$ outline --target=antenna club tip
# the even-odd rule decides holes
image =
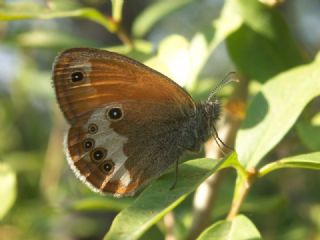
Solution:
[[[238,72],[232,71],[228,73],[226,77],[230,76],[230,81],[239,83],[240,82],[239,75],[236,73]]]

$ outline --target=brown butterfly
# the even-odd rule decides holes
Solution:
[[[65,51],[58,55],[53,66],[53,80],[58,102],[65,117],[71,126],[67,134],[65,147],[69,164],[79,178],[90,186],[93,190],[104,193],[110,193],[116,196],[128,196],[133,194],[152,179],[162,174],[167,168],[175,163],[178,167],[178,159],[186,150],[198,151],[200,147],[209,137],[217,135],[214,125],[219,116],[220,110],[218,101],[215,97],[216,90],[211,94],[206,102],[196,103],[186,91],[170,79],[158,72],[134,60],[118,54],[102,50],[87,48],[74,48]]]

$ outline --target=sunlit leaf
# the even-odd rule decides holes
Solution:
[[[0,163],[0,197],[1,201],[0,208],[0,219],[2,219],[7,213],[13,205],[15,201],[16,197],[16,175],[8,165],[4,163]]]
[[[240,162],[247,167],[255,167],[261,160],[284,136],[293,125],[305,106],[314,98],[320,94],[320,54],[315,61],[309,64],[299,67],[293,69],[283,73],[275,77],[269,81],[263,86],[261,91],[253,98],[248,110],[246,118],[242,124],[236,138],[236,148]]]
[[[169,190],[174,180],[174,173],[169,173],[155,181],[146,189],[141,194],[130,206],[122,211],[115,219],[108,234],[105,237],[105,239],[137,239],[148,229],[154,224],[160,220],[163,216],[174,208],[185,199],[188,194],[195,190],[198,185],[219,168],[223,161],[215,161],[211,159],[197,159],[182,164],[179,169],[179,179],[176,186],[173,190]],[[234,154],[225,159],[226,161],[235,157]]]
[[[228,239],[233,240],[256,240],[263,239],[253,223],[249,219],[243,215],[239,215],[231,221],[226,220],[220,221],[207,228],[196,240],[224,240]]]
[[[192,66],[190,60],[189,47],[189,43],[187,39],[179,35],[171,35],[160,42],[159,46],[159,51],[158,56],[147,61],[146,64],[169,77],[178,83],[179,85],[184,86],[187,82],[192,81],[193,77],[189,75],[192,70]]]
[[[193,91],[197,80],[208,59],[219,44],[240,27],[242,22],[240,17],[233,14],[230,8],[230,4],[226,4],[223,9],[220,17],[212,22],[212,24],[202,31],[198,33],[189,41],[185,37],[178,35],[171,35],[160,42],[159,47],[158,55],[154,58],[147,62],[147,64],[171,78],[182,86],[186,87],[189,91]]]

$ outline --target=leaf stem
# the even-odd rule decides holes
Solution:
[[[258,173],[258,177],[262,177],[269,173],[270,172],[283,167],[284,164],[281,163],[281,161],[274,161],[276,162],[272,162],[268,164],[267,164],[260,169]]]
[[[290,157],[276,161],[267,164],[261,168],[260,169],[258,173],[258,177],[260,178],[273,171],[284,168],[294,168],[311,169],[318,170],[320,169],[320,165],[318,162],[311,159],[307,159],[308,157],[306,156],[310,156],[315,155],[318,153],[312,153],[304,155],[299,155],[294,157]]]
[[[251,187],[257,176],[258,172],[254,169],[247,170],[246,175],[245,177],[244,175],[238,173],[238,177],[235,189],[235,191],[233,199],[231,208],[227,216],[226,220],[231,220],[235,217],[236,217],[240,210],[241,206],[245,199]]]
[[[122,21],[122,10],[124,1],[122,0],[111,0],[112,6],[112,16],[115,21],[120,22]]]
[[[114,33],[116,33],[119,39],[125,44],[131,47],[133,47],[133,43],[127,32],[124,28],[122,24],[122,12],[123,8],[124,0],[111,0],[112,6],[112,17],[111,21],[113,22],[116,27]]]

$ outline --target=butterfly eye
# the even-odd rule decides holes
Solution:
[[[77,72],[73,72],[71,75],[71,81],[74,83],[81,81],[84,79],[84,74],[82,72],[78,71]]]
[[[87,138],[89,139],[85,139],[85,141],[83,143],[83,147],[85,151],[88,151],[94,147],[95,143],[93,139]]]
[[[92,160],[97,161],[99,161],[105,158],[106,154],[106,150],[103,148],[97,148],[93,150],[90,155]]]
[[[113,107],[115,108],[110,108],[107,113],[107,115],[108,119],[113,120],[117,120],[121,119],[123,114],[122,115],[122,111],[121,108],[117,107]]]
[[[98,129],[98,126],[97,125],[92,123],[93,124],[89,124],[88,129],[88,133],[93,134],[97,133]]]
[[[109,174],[113,171],[114,165],[114,163],[110,160],[107,161],[102,164],[102,167],[103,171]]]

